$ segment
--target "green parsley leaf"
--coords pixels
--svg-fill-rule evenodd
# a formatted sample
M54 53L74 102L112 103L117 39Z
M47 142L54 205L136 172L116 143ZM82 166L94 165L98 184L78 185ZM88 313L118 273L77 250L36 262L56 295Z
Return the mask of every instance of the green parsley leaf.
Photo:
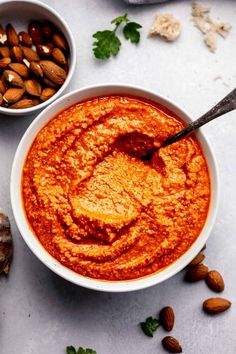
M116 35L114 31L105 30L103 31L99 31L93 35L93 37L98 40L97 41L93 43L94 48L93 49L95 57L99 59L106 59L110 58L111 55L116 56L118 53L120 49L121 43L119 39Z
M86 354L97 354L96 351L93 350L89 348L86 349Z
M141 322L140 325L145 335L149 337L153 337L153 334L160 325L160 321L156 319L151 318L153 317L148 317L145 322Z
M117 27L123 22L127 22L125 23L129 22L129 20L127 16L127 14L126 14L122 16L120 16L116 18L111 21L111 24L115 24Z
M67 346L66 351L67 354L76 354L76 349L72 346Z
M139 24L134 22L128 22L123 29L123 33L126 39L128 40L128 39L133 43L139 43L140 39L140 32L137 30L143 27Z
M77 354L97 354L95 350L94 352L94 350L89 348L85 349L81 347L80 346L77 352Z

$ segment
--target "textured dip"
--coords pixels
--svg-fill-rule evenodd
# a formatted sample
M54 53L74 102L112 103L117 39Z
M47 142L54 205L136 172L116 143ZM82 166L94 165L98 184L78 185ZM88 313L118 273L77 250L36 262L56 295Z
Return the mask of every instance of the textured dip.
M26 158L22 178L22 191L24 207L30 226L46 250L62 264L78 273L89 277L110 280L134 279L159 271L172 263L188 250L199 235L207 218L210 196L210 180L207 165L201 147L195 138L189 137L155 152L155 148L165 139L183 128L183 123L172 114L153 104L140 99L118 96L111 96L92 99L67 108L51 120L37 135Z

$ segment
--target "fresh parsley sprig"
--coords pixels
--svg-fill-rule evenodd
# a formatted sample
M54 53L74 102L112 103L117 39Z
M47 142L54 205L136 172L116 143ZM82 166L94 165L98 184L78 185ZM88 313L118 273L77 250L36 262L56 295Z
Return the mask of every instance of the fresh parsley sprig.
M157 329L160 325L160 321L159 320L154 318L154 320L152 317L148 317L145 321L140 323L141 328L145 335L149 337L153 337L153 334Z
M116 56L119 51L121 46L121 42L117 34L117 30L123 22L124 25L123 30L123 34L125 38L135 44L139 43L140 39L140 34L139 29L143 28L141 25L135 22L132 22L128 19L127 14L116 18L111 21L111 24L115 24L115 28L113 30L109 30L99 31L92 35L97 40L93 44L93 50L94 54L97 59L104 59L102 60L108 59L112 56Z
M67 354L97 354L97 352L95 350L88 348L85 349L81 347L79 347L77 351L76 351L75 347L71 346L67 346L66 351Z

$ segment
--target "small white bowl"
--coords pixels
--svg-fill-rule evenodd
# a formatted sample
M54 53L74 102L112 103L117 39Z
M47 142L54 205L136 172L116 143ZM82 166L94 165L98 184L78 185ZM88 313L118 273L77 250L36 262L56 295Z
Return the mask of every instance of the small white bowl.
M0 114L19 116L31 114L44 108L59 97L63 92L65 90L71 79L75 69L76 59L76 49L74 40L71 32L68 26L61 16L53 9L41 2L33 0L21 0L5 1L5 0L0 2L0 24L5 25L9 23L13 25L17 32L22 31L27 31L30 20L37 20L42 21L47 20L53 23L64 35L67 41L69 48L69 69L67 77L64 83L56 93L56 94L46 101L33 107L22 109L15 109L5 108L0 106Z
M145 288L160 283L174 275L184 268L195 256L201 249L206 242L209 236L215 221L218 205L218 199L219 195L218 186L218 173L216 161L213 153L209 144L201 131L198 131L196 135L201 144L208 164L211 180L211 201L207 218L205 225L198 238L188 251L175 262L160 272L143 278L127 281L103 281L85 277L76 273L68 268L64 266L51 256L43 247L31 230L25 216L21 193L21 178L24 162L31 145L37 134L57 113L74 104L87 99L94 97L113 94L131 95L137 97L148 99L162 105L179 116L187 123L192 121L189 115L175 104L169 100L151 91L136 87L124 85L102 85L98 86L92 86L75 91L64 96L42 111L29 127L25 133L20 143L16 152L13 164L11 176L11 200L14 216L21 235L34 254L50 269L65 279L75 284L88 288L102 291L119 292L126 292Z

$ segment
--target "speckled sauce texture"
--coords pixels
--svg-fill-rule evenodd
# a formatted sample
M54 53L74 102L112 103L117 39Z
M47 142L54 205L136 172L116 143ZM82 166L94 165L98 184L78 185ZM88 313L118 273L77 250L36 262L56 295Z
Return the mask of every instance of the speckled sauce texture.
M32 145L25 162L22 179L22 194L26 214L33 231L47 251L63 264L76 272L89 277L110 280L134 279L159 271L173 262L186 252L199 235L205 223L208 211L210 198L210 180L207 165L200 146L195 138L189 137L167 147L154 151L163 141L183 128L183 123L175 117L153 104L131 97L110 96L91 99L68 108L52 119L38 134Z

